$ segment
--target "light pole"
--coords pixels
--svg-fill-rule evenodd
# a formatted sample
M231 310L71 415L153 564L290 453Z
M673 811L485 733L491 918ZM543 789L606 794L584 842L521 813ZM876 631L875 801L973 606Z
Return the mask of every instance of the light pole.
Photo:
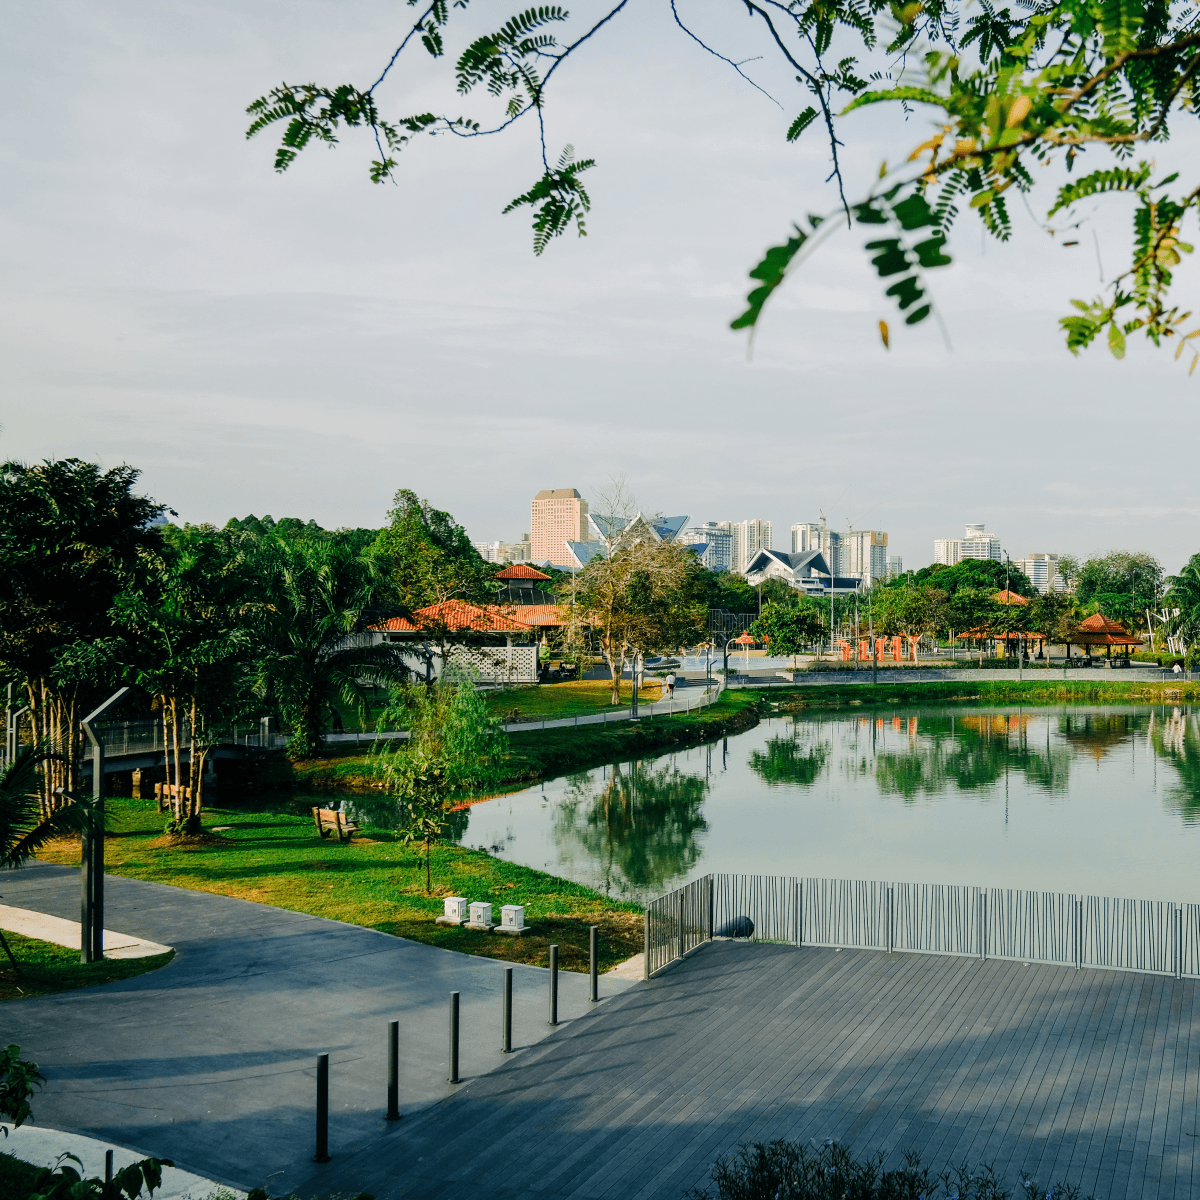
M94 821L85 828L82 836L81 907L81 963L89 963L103 960L104 858L104 744L94 728L128 693L129 687L122 687L81 722L81 727L92 746Z

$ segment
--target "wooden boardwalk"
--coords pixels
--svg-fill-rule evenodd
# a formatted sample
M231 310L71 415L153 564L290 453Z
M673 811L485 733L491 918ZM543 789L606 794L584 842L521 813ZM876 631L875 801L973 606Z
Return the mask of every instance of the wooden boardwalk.
M382 1200L506 1200L531 1196L634 1200L652 1197L682 1198L689 1187L704 1185L713 1159L749 1140L835 1138L859 1153L887 1152L897 1164L906 1150L918 1151L927 1165L992 1164L1012 1195L1023 1178L1072 1183L1101 1200L1184 1200L1200 1194L1196 1185L1200 1014L1197 980L961 958L716 942L572 1023L352 1154L313 1170L299 1190L371 1191Z

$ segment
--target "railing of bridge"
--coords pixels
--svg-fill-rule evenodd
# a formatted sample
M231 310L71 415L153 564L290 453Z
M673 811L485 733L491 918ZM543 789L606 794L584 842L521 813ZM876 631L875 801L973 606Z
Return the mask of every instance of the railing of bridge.
M113 755L129 753L162 752L166 745L162 722L155 720L112 722L98 726L98 733L103 737L106 753ZM240 745L252 747L267 748L270 735L260 722L247 722L216 730L203 730L200 739L201 745ZM193 740L190 722L183 721L180 729L180 749L190 749Z
M1125 899L1069 893L933 884L749 875L708 875L650 903L646 913L647 976L714 936L743 936L758 942L876 950L892 953L943 954L1162 974L1177 977L1200 977L1200 904Z

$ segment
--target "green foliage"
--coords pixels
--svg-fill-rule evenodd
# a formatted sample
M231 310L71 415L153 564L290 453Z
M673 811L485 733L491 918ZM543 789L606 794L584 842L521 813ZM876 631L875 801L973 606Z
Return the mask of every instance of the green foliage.
M1179 575L1168 577L1164 608L1170 615L1168 619L1168 629L1171 634L1182 637L1190 649L1200 642L1200 554L1193 554Z
M526 204L533 209L534 251L538 256L543 253L551 239L564 233L574 219L579 237L587 236L583 213L590 211L590 198L578 178L578 174L595 166L595 159L575 160L573 146L567 145L554 169L547 167L544 175L533 187L510 202L502 211L505 215Z
M112 1179L108 1181L95 1177L85 1178L81 1175L82 1161L73 1154L62 1154L58 1159L55 1168L43 1170L34 1182L34 1189L28 1200L137 1200L144 1186L148 1197L162 1184L162 1167L174 1167L173 1160L148 1158L132 1164L115 1172ZM80 1170L66 1164L74 1162Z
M811 600L798 596L792 604L768 603L749 631L757 640L769 642L770 651L773 655L794 656L800 654L822 635L826 626L821 612Z
M749 760L750 767L769 787L786 786L810 787L814 783L824 768L829 756L829 747L823 744L804 747L792 737L776 737L768 740L764 751L752 750Z
M34 744L20 746L14 758L0 770L0 870L15 869L24 865L52 839L77 835L82 831L97 828L98 815L88 797L76 796L75 801L44 815L39 786L39 765L49 756L46 747Z
M34 1092L44 1081L44 1076L37 1070L37 1064L20 1058L20 1045L10 1044L0 1051L0 1120L19 1127L32 1116L31 1101ZM7 1138L8 1129L0 1126Z
M811 235L805 232L799 225L794 225L794 234L784 244L768 248L763 259L749 272L750 278L762 281L761 286L751 290L747 297L747 310L731 322L731 329L754 328L768 299L783 282L788 269Z
M1128 605L1134 612L1155 606L1162 586L1163 573L1160 564L1152 555L1144 552L1133 553L1117 551L1087 561L1080 570L1075 591L1076 599L1082 604L1088 604L1103 594L1128 597ZM1110 599L1110 606L1116 602Z
M968 559L951 566L938 564L905 573L883 587L887 589L917 585L931 584L952 596L961 586L997 591L1005 589L1032 599L1039 594L1025 573L1005 561Z

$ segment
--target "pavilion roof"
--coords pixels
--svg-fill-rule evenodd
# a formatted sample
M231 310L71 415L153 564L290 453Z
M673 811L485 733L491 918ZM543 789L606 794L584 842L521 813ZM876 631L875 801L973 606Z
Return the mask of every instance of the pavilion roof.
M557 604L499 605L498 610L506 616L527 624L540 627L549 626L562 626L571 623L570 605ZM583 624L596 624L596 618L577 614L575 619Z
M456 632L465 629L475 632L529 633L534 631L534 623L514 619L498 606L473 604L457 599L451 599L416 611L411 619L407 617L393 617L370 628L383 632L419 632L439 623ZM508 606L534 609L541 606Z
M995 599L999 604L1027 606L1030 602L1028 598L1020 594L1007 589L1002 589L996 594Z
M1071 641L1081 645L1141 645L1142 639L1132 635L1120 624L1107 618L1101 613L1097 612L1079 624L1071 636Z
M520 579L544 581L552 580L551 576L525 563L516 563L497 573L495 578L499 580L511 580Z

